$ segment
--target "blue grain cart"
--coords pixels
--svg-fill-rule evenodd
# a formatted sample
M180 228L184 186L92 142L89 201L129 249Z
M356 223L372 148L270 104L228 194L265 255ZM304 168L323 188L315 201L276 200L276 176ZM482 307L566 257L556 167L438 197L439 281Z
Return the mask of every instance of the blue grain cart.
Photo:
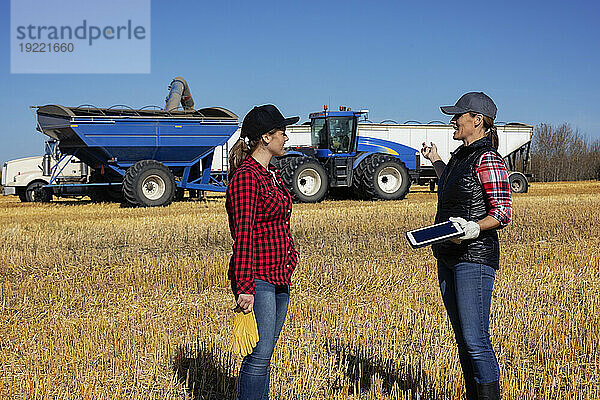
M81 178L81 182L67 184L58 182L53 178L60 175L60 171L46 166L44 173L51 176L50 183L41 189L40 198L47 201L54 194L111 195L135 206L165 206L185 190L214 191L225 191L225 178L210 174L215 147L224 145L238 127L238 117L233 112L219 107L177 110L158 110L122 108L68 107L57 105L37 106L38 130L51 137L56 144L62 157L76 157L90 168L90 172ZM172 85L181 83L174 79Z

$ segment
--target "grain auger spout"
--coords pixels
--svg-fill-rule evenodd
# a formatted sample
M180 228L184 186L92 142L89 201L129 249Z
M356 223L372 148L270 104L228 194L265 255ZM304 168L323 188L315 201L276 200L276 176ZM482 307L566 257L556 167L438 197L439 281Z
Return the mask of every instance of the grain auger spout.
M166 99L165 111L169 112L177 109L180 102L184 110L193 110L194 102L188 85L186 81L181 77L175 77L169 86L169 93Z

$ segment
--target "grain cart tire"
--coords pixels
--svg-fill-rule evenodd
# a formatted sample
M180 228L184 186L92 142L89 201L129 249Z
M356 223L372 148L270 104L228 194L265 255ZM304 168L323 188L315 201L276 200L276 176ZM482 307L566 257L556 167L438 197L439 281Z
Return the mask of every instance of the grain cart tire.
M281 172L282 178L292 197L295 202L302 202L313 203L322 201L326 195L329 187L328 176L326 171L317 160L311 157L289 157L281 161Z
M397 158L386 154L372 154L364 159L359 165L355 172L356 179L356 183L364 198L369 199L396 200L403 199L408 192L411 185L410 177L404 162Z
M524 193L528 192L528 188L529 184L525 175L519 172L511 172L509 175L509 180L510 188L511 192L516 193Z
M159 162L154 160L143 160L137 162L127 170L123 182L123 194L126 201L135 206L147 207L158 206L167 206L172 202L175 195L176 185L174 177L172 173L166 166Z
M42 188L48 183L42 181L35 181L28 184L25 190L25 197L27 202L50 202L52 199L52 194L50 190Z

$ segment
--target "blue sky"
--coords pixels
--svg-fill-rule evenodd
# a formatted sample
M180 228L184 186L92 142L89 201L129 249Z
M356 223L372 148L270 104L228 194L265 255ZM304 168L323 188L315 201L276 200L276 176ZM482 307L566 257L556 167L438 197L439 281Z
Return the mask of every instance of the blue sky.
M331 1L327 2L241 1L151 1L151 74L10 74L10 1L1 0L0 18L4 29L0 49L0 87L4 88L0 101L0 161L42 153L44 136L35 131L35 118L28 106L54 103L73 106L88 103L104 107L119 104L141 107L150 104L162 106L171 78L181 75L189 82L196 106L224 106L242 117L255 104L274 103L287 115L299 115L302 121L325 104L335 108L339 105L369 109L371 121L448 120L439 110L440 105L453 104L464 91L482 90L491 96L499 107L497 121L554 124L567 122L592 139L600 138L600 3L595 1L535 1L471 2Z

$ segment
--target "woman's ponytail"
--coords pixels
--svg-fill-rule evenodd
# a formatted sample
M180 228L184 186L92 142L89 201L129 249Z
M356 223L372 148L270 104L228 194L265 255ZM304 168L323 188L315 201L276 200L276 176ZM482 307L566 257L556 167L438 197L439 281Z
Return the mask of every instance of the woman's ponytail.
M231 179L235 171L239 166L248 154L249 154L250 150L244 139L240 137L235 143L232 147L229 153L229 168L228 179Z
M486 136L490 138L492 143L492 147L497 150L499 145L499 138L497 132L497 128L494 124L494 120L492 118L485 116L483 116L484 123L484 127L486 131Z
M249 140L249 144L247 144L244 138L240 137L236 143L232 147L229 153L229 166L228 179L231 179L233 175L236 170L247 156L256 148L259 142L258 140Z

